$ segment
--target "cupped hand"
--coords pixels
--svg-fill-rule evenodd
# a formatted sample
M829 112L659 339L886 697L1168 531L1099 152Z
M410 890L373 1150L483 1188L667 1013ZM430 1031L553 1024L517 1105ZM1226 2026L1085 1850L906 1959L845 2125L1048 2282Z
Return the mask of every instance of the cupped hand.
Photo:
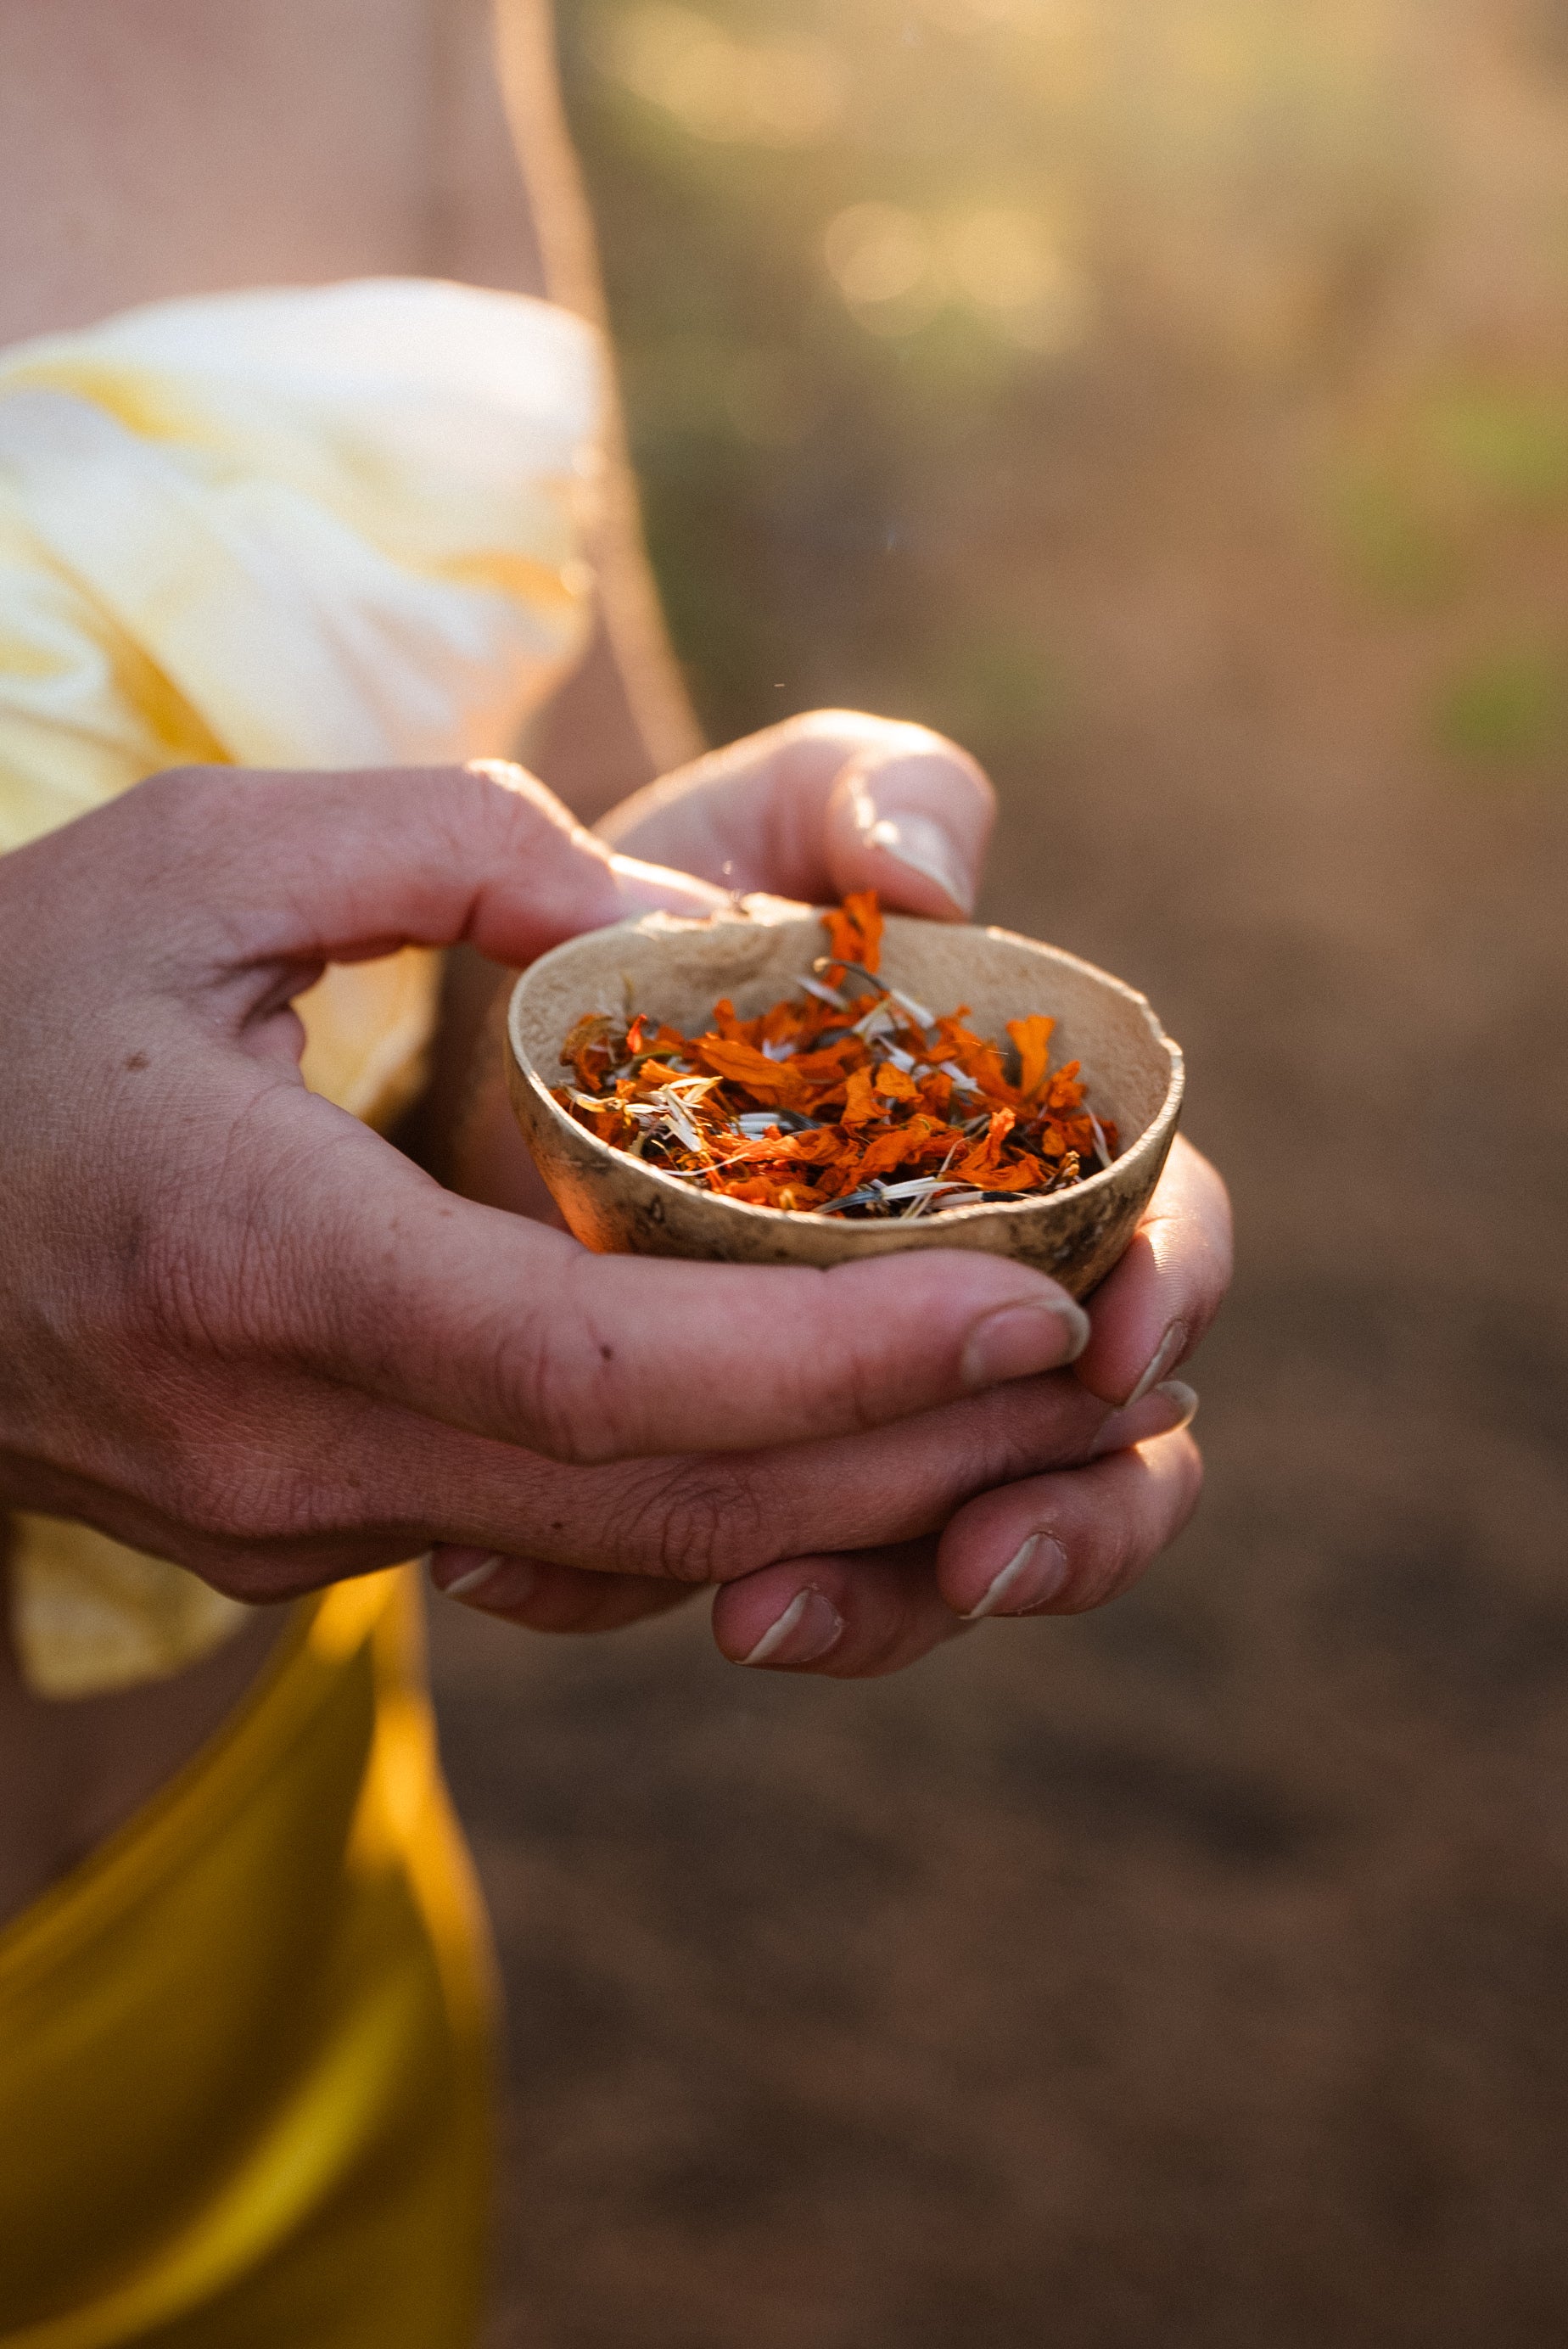
M1219 1309L1230 1273L1230 1216L1225 1189L1208 1161L1179 1139L1131 1247L1090 1304L1085 1349L1073 1368L1017 1381L861 1436L728 1458L723 1505L710 1493L697 1549L676 1571L687 1575L707 1556L707 1578L718 1582L712 1621L719 1650L735 1662L857 1679L901 1669L984 1618L1083 1612L1127 1590L1188 1521L1202 1490L1202 1457L1188 1431L1198 1398L1174 1373L1195 1348ZM512 1556L455 1547L437 1553L436 1583L466 1603L541 1631L606 1631L665 1609L683 1593L648 1581L607 1547L581 1567L559 1554ZM714 1460L646 1464L656 1489L666 1470L689 1497L720 1464ZM824 1545L799 1537L821 1499L833 1530Z
M774 1548L772 1561L747 1572L750 1534L733 1526L716 1573L727 1578L714 1607L714 1630L722 1651L736 1661L852 1677L897 1668L985 1615L1078 1611L1126 1589L1179 1531L1198 1501L1202 1462L1187 1429L1197 1400L1172 1374L1189 1359L1217 1311L1231 1274L1227 1194L1213 1167L1180 1139L1130 1247L1092 1302L1088 1340L1076 1371L1006 1391L975 1410L908 1423L899 1442L845 1464L808 1454L748 1464L758 1520ZM960 919L971 909L994 814L990 785L967 754L926 729L830 710L790 720L710 755L626 801L597 827L609 842L736 889L758 889L819 901L874 885L887 905L937 918ZM436 1581L470 1604L542 1630L609 1630L666 1608L682 1593L635 1575L583 1571L559 1559L453 1548L437 1557ZM790 1555L798 1492L821 1476L841 1487L841 1516L829 1548ZM879 1506L896 1514L902 1477L906 1531L876 1547L858 1529ZM498 1099L490 1109L495 1163L521 1152L510 1113ZM516 1176L496 1191L514 1203L529 1195Z
M0 1498L11 1506L81 1519L250 1599L276 1599L443 1543L687 1587L832 1551L923 1539L986 1486L1035 1473L1059 1456L1061 1435L1037 1382L1083 1345L1084 1316L1052 1282L1016 1265L959 1252L810 1271L594 1257L558 1233L448 1193L379 1137L303 1087L294 999L328 962L464 939L500 963L521 963L570 933L656 905L705 911L712 888L613 853L517 769L339 775L172 772L0 861L0 1131L7 1232L0 1267ZM1071 1409L1104 1413L1074 1388Z
M1131 1247L1090 1303L1091 1337L1073 1369L1037 1381L1042 1420L1054 1413L1062 1434L1045 1474L1020 1468L995 1477L924 1539L863 1555L794 1558L725 1589L717 1599L713 1623L720 1649L738 1661L813 1667L844 1678L896 1670L982 1618L1084 1612L1125 1592L1189 1520L1202 1492L1202 1456L1188 1430L1198 1407L1194 1391L1171 1374L1184 1363L1216 1314L1230 1276L1231 1240L1228 1196L1213 1167L1179 1138Z

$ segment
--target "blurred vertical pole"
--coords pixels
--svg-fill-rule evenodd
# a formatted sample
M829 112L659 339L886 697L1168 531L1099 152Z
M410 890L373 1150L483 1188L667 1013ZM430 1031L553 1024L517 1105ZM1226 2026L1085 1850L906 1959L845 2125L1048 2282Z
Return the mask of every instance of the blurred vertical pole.
M564 109L552 0L495 0L494 32L498 77L519 166L528 191L549 298L609 329L593 223ZM595 550L600 579L602 626L610 667L619 681L655 772L665 771L698 753L703 738L668 638L646 551L619 392L612 375L604 440L607 471L601 537ZM582 689L590 691L605 680L592 674L599 665L592 654L582 675ZM570 723L570 709L562 707L555 723Z

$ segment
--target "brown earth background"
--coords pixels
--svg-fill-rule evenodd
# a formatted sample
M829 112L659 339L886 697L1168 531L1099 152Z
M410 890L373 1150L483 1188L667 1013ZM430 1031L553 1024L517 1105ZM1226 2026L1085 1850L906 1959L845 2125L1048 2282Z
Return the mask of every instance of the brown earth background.
M511 2003L511 2104L494 2349L1542 2349L1568 2339L1568 4L1537 0L565 0L568 90L598 212L655 556L694 694L715 738L825 701L916 714L970 741L996 776L1004 812L985 913L1103 962L1146 989L1190 1055L1190 1131L1232 1179L1242 1247L1234 1299L1196 1365L1211 1487L1198 1521L1136 1596L1083 1621L989 1627L902 1679L852 1686L747 1675L718 1661L698 1609L612 1642L526 1641L445 1609L436 1630L446 1753L493 1905Z

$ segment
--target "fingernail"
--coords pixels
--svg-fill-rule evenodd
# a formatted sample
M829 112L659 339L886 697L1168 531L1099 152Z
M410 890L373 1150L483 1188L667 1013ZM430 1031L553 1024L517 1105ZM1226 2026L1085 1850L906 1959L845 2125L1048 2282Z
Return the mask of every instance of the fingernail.
M1199 1394L1191 1385L1180 1380L1172 1379L1162 1382L1150 1392L1166 1398L1171 1405L1172 1415L1170 1424L1159 1432L1164 1433L1179 1432L1190 1425L1196 1417L1200 1405Z
M1125 1406L1111 1413L1102 1425L1090 1448L1089 1457L1099 1458L1129 1446L1186 1428L1197 1414L1200 1401L1196 1392L1183 1381L1171 1379L1155 1387L1137 1406Z
M525 1604L538 1580L537 1569L531 1562L496 1553L486 1554L454 1548L437 1554L431 1575L438 1589L449 1599L469 1605L482 1602L486 1609L514 1609Z
M824 1655L838 1641L844 1629L843 1620L829 1600L818 1590L809 1588L800 1591L741 1661L748 1666L767 1664L793 1665L808 1663Z
M1162 1379L1167 1369L1180 1358L1188 1342L1188 1330L1184 1322L1177 1320L1167 1329L1155 1352L1123 1405L1125 1409L1140 1402Z
M428 1553L424 1561L429 1570L434 1586L444 1595L451 1596L476 1587L501 1563L501 1555L457 1545L440 1545Z
M975 1390L1060 1367L1077 1360L1088 1341L1090 1327L1088 1316L1076 1301L1064 1296L995 1309L978 1320L970 1330L963 1353L962 1372L965 1384Z
M880 850L932 880L965 913L973 911L975 879L961 864L948 833L933 818L915 812L891 814L880 812L870 792L858 781L851 790L854 819L866 845Z
M497 1554L445 1586L445 1595L452 1599L460 1599L473 1595L494 1580L503 1562Z
M995 1579L965 1619L976 1620L995 1614L1022 1615L1047 1604L1061 1591L1068 1576L1068 1560L1064 1548L1055 1537L1043 1533L1030 1536Z

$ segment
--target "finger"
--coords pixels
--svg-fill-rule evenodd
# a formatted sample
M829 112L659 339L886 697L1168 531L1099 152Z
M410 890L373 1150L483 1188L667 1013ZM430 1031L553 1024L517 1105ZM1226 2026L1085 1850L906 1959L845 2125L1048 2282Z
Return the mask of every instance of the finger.
M28 1505L51 1515L81 1518L152 1555L171 1557L232 1595L254 1601L282 1599L431 1549L439 1588L501 1556L536 1574L540 1628L606 1627L657 1607L651 1591L780 1570L780 1612L811 1578L799 1563L837 1548L862 1551L932 1536L996 1483L1029 1476L1042 1458L1061 1457L1063 1428L1077 1424L1076 1449L1089 1457L1186 1423L1195 1400L1171 1381L1129 1411L1112 1414L1063 1376L1033 1380L865 1438L755 1455L636 1462L602 1470L576 1469L304 1381L286 1382L236 1372L214 1392L178 1398L166 1445L142 1448L116 1473L116 1490L67 1471L30 1485ZM246 1413L253 1449L240 1464L209 1440L230 1409ZM1099 1475L1088 1468L1011 1487L1026 1495ZM593 1584L627 1586L589 1607Z
M709 755L624 802L599 828L614 844L738 889L763 889L815 902L871 886L892 907L943 919L965 918L972 909L994 817L994 794L983 772L967 752L927 729L849 712L827 711L788 721Z
M433 1571L441 1588L499 1551L596 1572L658 1576L688 1584L731 1579L794 1555L827 1548L863 1549L934 1534L975 1493L1177 1423L1163 1389L1127 1413L1114 1413L1062 1373L1017 1382L863 1435L747 1454L655 1458L584 1470L362 1402L360 1427L350 1436L339 1405L330 1449L333 1478L345 1493L340 1516L368 1488L394 1524L408 1528L399 1556L442 1537ZM331 1490L312 1498L330 1518Z
M434 1588L462 1605L537 1632L593 1634L618 1630L672 1610L694 1595L695 1587L642 1576L603 1573L559 1566L546 1560L447 1547L431 1554L430 1569Z
M1230 1279L1233 1261L1231 1214L1225 1185L1211 1164L1178 1135L1157 1188L1130 1247L1090 1302L1091 1338L1077 1366L1077 1376L1093 1393L1118 1404L1136 1400L1180 1366L1194 1350L1218 1310Z
M587 1568L671 1577L685 1582L729 1580L790 1556L824 1549L863 1550L934 1534L975 1494L1070 1462L1084 1461L1187 1423L1197 1407L1191 1389L1168 1381L1129 1411L1113 1413L1060 1374L1005 1386L987 1395L857 1437L752 1454L652 1460L587 1471L430 1430L435 1441L467 1446L461 1463L432 1463L449 1496L432 1505L434 1481L421 1463L417 1438L400 1443L397 1466L385 1460L374 1482L389 1506L399 1494L409 1523L431 1508L450 1537L458 1526L474 1529L469 1550L438 1550L436 1576L443 1586L495 1549L525 1547L529 1555Z
M154 877L181 867L184 901L223 907L222 923L185 924L181 935L191 953L246 971L281 961L305 967L372 957L403 945L451 946L466 940L493 960L520 966L574 933L659 905L705 915L725 899L697 881L616 855L523 770L497 761L459 768L309 774L182 770L150 778L98 819L119 821L129 854Z
M77 1475L36 1486L30 1504L52 1515L84 1518L150 1554L172 1557L237 1597L276 1599L431 1549L439 1588L500 1554L602 1578L658 1578L686 1588L739 1577L783 1559L827 1549L862 1550L936 1533L976 1493L1180 1423L1194 1405L1190 1392L1169 1382L1128 1412L1112 1413L1064 1373L1018 1382L865 1436L752 1454L645 1460L598 1469L573 1468L504 1443L466 1434L337 1386L258 1372L244 1364L210 1367L191 1389L167 1395L166 1442L150 1447L134 1423L115 1453L117 1500ZM251 1446L242 1463L211 1444L210 1428L242 1415Z
M245 1309L277 1314L276 1339L333 1377L413 1410L562 1459L585 1463L656 1454L745 1450L866 1429L1073 1360L1087 1332L1086 1316L1056 1283L1025 1267L968 1252L934 1252L829 1268L750 1268L591 1254L562 1235L453 1197L353 1122L302 1093L266 1123L272 1167L253 1164L247 1250L262 1249L273 1283ZM302 1185L296 1173L331 1148L335 1180ZM211 1217L186 1217L191 1247L212 1243ZM181 1263L181 1288L198 1295L197 1268ZM300 1154L293 1168L278 1164L296 1136Z
M864 1677L901 1669L955 1633L961 1620L944 1595L936 1575L937 1544L934 1536L893 1547L792 1558L729 1582L716 1597L712 1623L717 1645L731 1661L775 1669L812 1670L838 1677ZM1198 1403L1191 1391L1171 1381L1129 1411L1109 1414L1093 1438L1089 1453L1096 1457L1180 1430L1191 1423Z
M928 1541L880 1550L797 1558L724 1587L715 1597L711 1623L717 1645L729 1661L756 1668L808 1672L845 1680L881 1676L904 1668L966 1629L940 1596L935 1575L935 1542Z
M739 1545L727 1547L717 1578L731 1579L765 1563L820 1550L865 1552L938 1534L975 1496L1058 1469L1070 1469L1190 1423L1197 1410L1197 1396L1181 1382L1167 1381L1130 1409L1114 1413L1084 1393L1068 1375L1037 1379L862 1436L825 1445L792 1447L734 1464L742 1469ZM744 1553L749 1518L771 1546ZM679 1511L679 1482L670 1491Z
M1185 1430L1160 1436L1074 1471L1057 1473L982 1495L956 1515L940 1539L938 1569L940 1587L950 1608L965 1619L1038 1612L1078 1613L1099 1606L1128 1588L1187 1522L1196 1506L1202 1487L1202 1455Z

